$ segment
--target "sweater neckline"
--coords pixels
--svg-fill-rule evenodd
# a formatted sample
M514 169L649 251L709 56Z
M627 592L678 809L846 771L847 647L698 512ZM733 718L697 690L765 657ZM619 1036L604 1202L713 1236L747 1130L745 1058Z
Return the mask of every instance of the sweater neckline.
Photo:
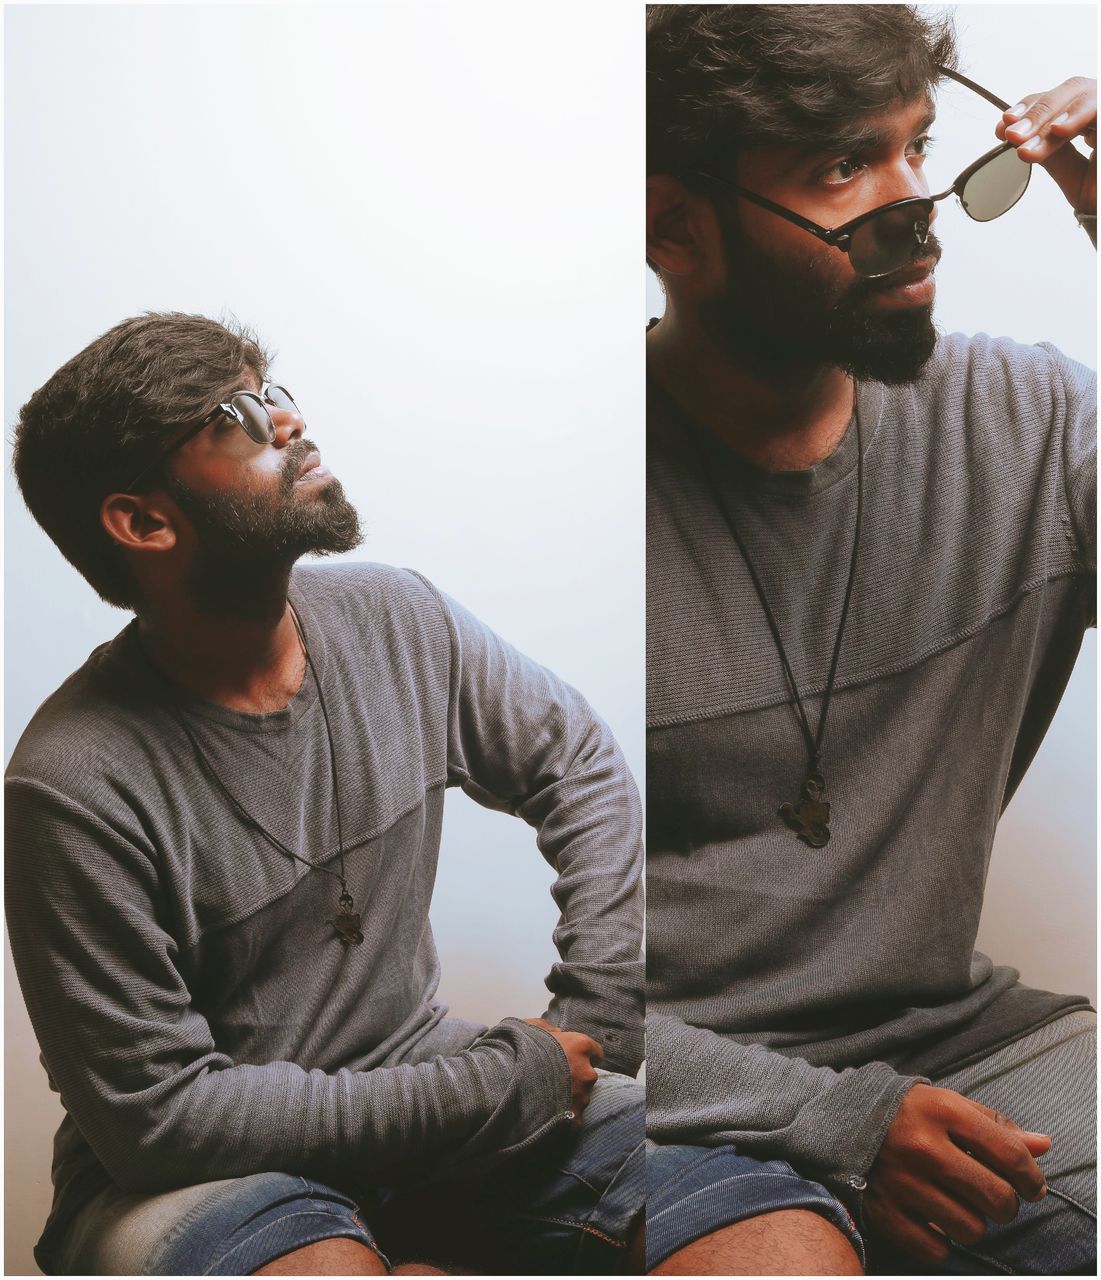
M661 386L650 376L648 383L650 406L675 429L661 433L672 446L699 465L699 448L718 469L726 482L744 491L808 497L824 492L850 475L856 468L858 445L855 425L857 412L860 417L866 462L879 428L884 402L884 389L880 383L858 382L856 386L856 407L842 438L829 455L810 468L794 470L774 470L745 458L684 412Z
M240 711L203 698L180 684L167 678L153 666L138 639L138 621L136 617L117 638L118 656L130 668L140 670L148 686L161 701L172 700L177 709L197 718L221 724L240 731L255 733L273 732L286 729L301 720L318 702L317 685L307 665L301 684L285 707L273 711L257 713ZM327 666L327 650L322 629L315 613L292 584L287 597L299 616L310 647L310 653L319 680L324 680Z

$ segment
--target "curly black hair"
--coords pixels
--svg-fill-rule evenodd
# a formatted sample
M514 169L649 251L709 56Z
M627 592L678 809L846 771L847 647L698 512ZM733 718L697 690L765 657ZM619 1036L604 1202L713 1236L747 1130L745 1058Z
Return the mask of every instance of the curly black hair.
M125 487L180 426L201 419L220 399L240 386L247 371L264 378L271 358L251 331L233 321L222 323L200 315L149 312L116 324L61 367L23 406L14 432L13 469L26 505L48 536L105 601L120 608L135 608L135 589L121 550L102 527L98 512L105 496Z
M937 66L957 67L955 36L950 18L923 17L915 6L899 4L730 4L647 6L647 125L648 173L682 175L697 171L726 177L737 150L796 143L848 146L858 144L870 118L897 100L910 101L929 91L941 77Z

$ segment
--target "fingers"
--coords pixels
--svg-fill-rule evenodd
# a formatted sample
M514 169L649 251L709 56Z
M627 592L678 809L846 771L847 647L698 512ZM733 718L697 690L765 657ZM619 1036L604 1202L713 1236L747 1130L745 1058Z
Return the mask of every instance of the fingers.
M1007 1180L1015 1192L1027 1200L1039 1200L1046 1192L1046 1183L1043 1174L1023 1139L1024 1131L1000 1113L979 1104L972 1103L969 1108L962 1108L948 1125L948 1134L958 1146Z
M892 1197L893 1205L899 1212L922 1224L932 1224L952 1240L967 1246L973 1245L986 1233L987 1222L981 1211L976 1211L971 1203L925 1179L906 1178L897 1180ZM1017 1199L1004 1183L1002 1185L1015 1207Z
M1066 145L1070 138L1082 135L1094 146L1097 104L1096 82L1084 77L1073 77L1047 93L1028 95L1004 114L995 131L997 136L1014 144L1021 158L1029 162L1044 162Z
M573 1127L580 1127L584 1111L591 1101L592 1091L599 1077L596 1071L588 1061L578 1063L571 1063L572 1071L572 1098L575 1115Z
M987 1221L968 1206L935 1187L926 1187L920 1217L940 1229L951 1240L966 1246L972 1246L982 1238L987 1228Z
M594 1066L598 1066L602 1064L605 1057L605 1053L602 1046L596 1041L590 1037L585 1037L588 1041L589 1047L587 1051L590 1059Z
M917 1261L933 1266L943 1263L948 1256L951 1248L949 1240L926 1222L920 1221L892 1205L881 1205L876 1209L876 1231L901 1248Z
M936 1183L951 1195L957 1202L967 1205L985 1218L1003 1225L1013 1220L1019 1209L1018 1195L1007 1181L962 1151L945 1157L936 1176Z

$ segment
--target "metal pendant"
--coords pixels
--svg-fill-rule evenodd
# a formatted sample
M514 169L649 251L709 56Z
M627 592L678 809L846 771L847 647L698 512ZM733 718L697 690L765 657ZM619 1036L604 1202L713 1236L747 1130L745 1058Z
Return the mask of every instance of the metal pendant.
M341 910L330 922L334 927L337 935L344 946L361 944L364 938L361 928L361 914L353 910L354 903L351 895L345 891L340 895L339 903Z
M824 847L830 840L829 824L831 807L823 798L825 783L822 774L816 771L809 775L803 785L800 799L794 804L786 802L780 806L778 813L803 842L814 848Z

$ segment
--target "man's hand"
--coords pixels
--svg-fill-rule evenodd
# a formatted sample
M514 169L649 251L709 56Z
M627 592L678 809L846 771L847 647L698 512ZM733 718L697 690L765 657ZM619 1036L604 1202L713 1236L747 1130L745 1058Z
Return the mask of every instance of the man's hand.
M922 1263L939 1263L949 1254L949 1240L974 1245L986 1231L988 1222L1007 1223L1018 1213L1018 1197L1037 1201L1047 1192L1044 1176L1034 1158L1050 1149L1050 1137L1025 1131L999 1113L950 1090L918 1084L905 1095L868 1177L863 1213L872 1231L901 1247Z
M998 138L1014 143L1021 158L1027 161L1040 163L1052 176L1077 213L1096 215L1096 123L1097 81L1083 77L1072 77L1049 92L1028 95L1004 114L995 131ZM1081 135L1092 151L1088 159L1066 143Z
M600 1044L590 1037L580 1033L563 1031L541 1018L523 1019L531 1025L539 1027L552 1034L560 1043L567 1057L571 1074L571 1091L574 1114L573 1127L580 1127L583 1111L590 1101L592 1089L598 1078L595 1068L604 1060L604 1052Z

